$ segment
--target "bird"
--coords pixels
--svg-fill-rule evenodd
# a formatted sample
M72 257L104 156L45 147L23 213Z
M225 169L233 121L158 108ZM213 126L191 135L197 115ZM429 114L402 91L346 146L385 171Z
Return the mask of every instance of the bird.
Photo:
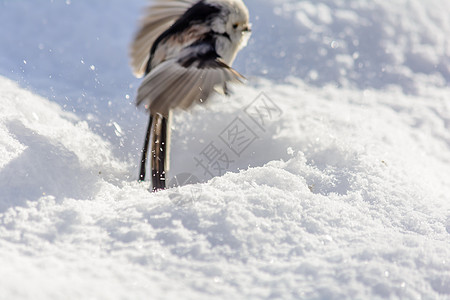
M244 83L245 77L231 67L239 50L246 46L251 32L248 9L242 0L157 0L149 6L130 47L131 64L134 74L138 77L144 77L137 91L136 105L145 107L149 114L149 119L142 154L139 181L145 181L147 156L150 143L151 151L150 163L152 174L152 191L158 191L166 188L165 179L169 164L170 117L172 110L176 108L187 109L196 104L203 103L216 92L228 95L227 83Z

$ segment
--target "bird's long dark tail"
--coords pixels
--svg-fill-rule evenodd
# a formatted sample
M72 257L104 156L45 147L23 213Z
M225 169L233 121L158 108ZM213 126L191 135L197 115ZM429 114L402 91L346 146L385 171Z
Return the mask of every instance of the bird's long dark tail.
M153 120L153 116L150 114L145 140L142 151L141 164L140 170L139 181L143 181L145 180L146 172L146 167L148 148L149 144Z
M142 153L141 166L139 180L141 181L145 180L146 170L145 172L149 144L151 145L150 164L152 172L152 190L155 191L165 189L166 185L165 180L169 156L169 149L168 142L170 138L170 127L168 118L159 114L150 115L149 123L147 129L145 141Z

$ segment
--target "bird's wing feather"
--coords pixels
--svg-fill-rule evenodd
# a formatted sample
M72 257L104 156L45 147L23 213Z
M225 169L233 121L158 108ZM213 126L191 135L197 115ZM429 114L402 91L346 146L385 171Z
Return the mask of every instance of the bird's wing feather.
M165 31L198 0L157 0L155 4L149 7L144 18L142 19L140 29L136 35L134 40L131 45L130 53L132 66L134 74L138 77L142 77L144 75L149 57L150 50L155 40Z
M215 89L223 87L226 82L242 82L244 78L239 73L223 62L209 43L199 43L199 44L185 48L177 58L167 60L156 66L145 78L138 91L137 100L138 105L144 104L152 113L159 113L163 115L167 115L170 109L177 107L185 109L189 107L195 102L205 102Z

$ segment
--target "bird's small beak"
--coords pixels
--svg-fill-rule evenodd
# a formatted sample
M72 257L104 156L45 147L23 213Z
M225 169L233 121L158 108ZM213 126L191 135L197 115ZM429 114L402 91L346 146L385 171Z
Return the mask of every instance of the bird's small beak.
M251 25L252 24L249 24L243 28L243 32L252 32Z
M250 24L244 27L243 28L241 35L242 35L240 46L240 50L241 49L247 45L251 35L251 26Z

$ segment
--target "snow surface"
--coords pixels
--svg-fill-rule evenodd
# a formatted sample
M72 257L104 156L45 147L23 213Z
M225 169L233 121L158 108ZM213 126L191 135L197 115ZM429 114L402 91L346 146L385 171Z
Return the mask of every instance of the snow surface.
M450 41L450 3L444 0L342 1L246 1L251 11L254 33L248 47L239 54L235 67L249 78L248 85L235 87L231 98L216 97L205 106L173 114L173 124L170 180L176 175L183 182L188 175L195 183L150 194L147 183L137 184L137 164L146 123L146 113L133 107L134 95L140 80L132 78L126 51L145 1L1 1L0 104L0 299L437 299L450 299ZM223 168L201 168L214 149ZM230 132L237 128L246 128L245 137L230 147Z

